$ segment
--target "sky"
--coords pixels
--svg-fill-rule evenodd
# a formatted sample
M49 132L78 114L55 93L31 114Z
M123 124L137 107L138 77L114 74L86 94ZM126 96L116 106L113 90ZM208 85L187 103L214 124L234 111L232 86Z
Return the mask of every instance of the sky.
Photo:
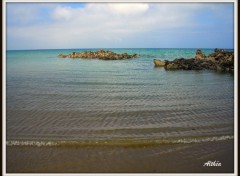
M18 3L8 2L6 6L6 42L7 50L42 49L60 49L83 48L228 48L232 49L234 46L234 8L233 3L135 3Z

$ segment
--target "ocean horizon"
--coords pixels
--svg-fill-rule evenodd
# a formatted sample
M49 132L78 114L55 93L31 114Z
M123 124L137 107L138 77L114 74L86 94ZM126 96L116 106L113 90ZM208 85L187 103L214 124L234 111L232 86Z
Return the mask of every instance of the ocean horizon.
M230 50L230 51L235 49L233 48L218 48L220 47L210 48L199 47L189 48L190 47L183 48L175 47L171 48L167 47L165 48L159 47L161 48L155 47L148 47L150 48L142 47L121 47L117 48L117 47L112 48L106 47L95 47L97 48L93 47L94 48L90 47L85 47L81 48L43 48L27 49L6 49L6 51L26 51L35 50L33 51L40 50L74 50L81 49L79 50L84 49L84 50L87 49L94 49L92 50L99 49L107 50L118 49L195 49L195 50L199 49L203 50L207 49L208 51L208 49L213 50L217 48L220 49Z

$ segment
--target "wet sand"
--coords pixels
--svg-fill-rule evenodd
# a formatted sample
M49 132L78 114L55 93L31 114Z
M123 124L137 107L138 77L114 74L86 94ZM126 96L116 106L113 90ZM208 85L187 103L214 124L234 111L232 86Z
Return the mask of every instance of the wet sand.
M208 142L204 143L186 144L163 145L143 147L119 147L115 146L81 147L47 147L7 146L6 161L7 173L234 173L234 149L233 140L225 140L227 141ZM202 165L208 161L216 161L214 160L221 162L221 167L208 167Z

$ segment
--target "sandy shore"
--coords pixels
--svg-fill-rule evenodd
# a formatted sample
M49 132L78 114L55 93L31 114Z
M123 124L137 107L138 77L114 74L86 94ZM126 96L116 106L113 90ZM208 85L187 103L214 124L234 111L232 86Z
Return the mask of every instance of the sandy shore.
M6 156L7 173L232 173L234 169L234 149L233 140L203 143L187 144L163 145L147 147L114 147L116 146L100 147L30 147L8 146ZM212 161L216 161L214 160L221 162L221 167L209 167L203 166L205 162Z

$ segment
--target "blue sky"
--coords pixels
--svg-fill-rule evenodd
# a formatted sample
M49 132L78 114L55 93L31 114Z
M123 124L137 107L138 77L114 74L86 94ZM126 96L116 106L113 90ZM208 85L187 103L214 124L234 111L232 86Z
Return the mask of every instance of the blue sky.
M7 50L30 49L50 49L73 48L233 48L234 44L234 18L233 3L124 3L29 3L7 3L6 25L7 31Z

